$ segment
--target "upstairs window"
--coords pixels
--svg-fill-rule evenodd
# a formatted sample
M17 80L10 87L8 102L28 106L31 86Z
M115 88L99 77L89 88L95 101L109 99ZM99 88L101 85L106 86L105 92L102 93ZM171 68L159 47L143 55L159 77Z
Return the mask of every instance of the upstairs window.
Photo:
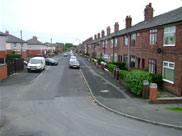
M103 48L105 48L105 41L102 42Z
M164 30L164 46L175 46L175 39L176 27L174 26L170 26L172 27L165 27Z
M113 39L110 40L111 46L112 49L113 47Z
M105 42L105 48L107 48L107 39Z
M126 34L124 37L124 45L127 46L128 46L128 36Z
M114 38L114 47L117 47L118 42L117 38Z
M156 45L157 43L157 29L152 29L154 30L150 30L150 45Z
M131 45L134 46L136 42L136 34L135 33L131 35Z
M14 48L16 48L16 43L14 43Z

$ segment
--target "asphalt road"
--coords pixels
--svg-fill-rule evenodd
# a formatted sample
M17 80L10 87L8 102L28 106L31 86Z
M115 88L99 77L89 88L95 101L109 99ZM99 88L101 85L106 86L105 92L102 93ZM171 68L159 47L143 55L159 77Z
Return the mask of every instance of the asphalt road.
M90 97L88 90L81 75L80 70L76 69L69 69L68 64L69 57L58 56L59 64L58 66L48 66L46 70L42 73L40 77L36 79L33 83L29 84L24 84L12 86L0 86L0 94L1 98L0 109L0 118L4 120L4 127L0 128L0 136L155 136L182 136L182 131L153 125L119 116L100 107L95 104Z

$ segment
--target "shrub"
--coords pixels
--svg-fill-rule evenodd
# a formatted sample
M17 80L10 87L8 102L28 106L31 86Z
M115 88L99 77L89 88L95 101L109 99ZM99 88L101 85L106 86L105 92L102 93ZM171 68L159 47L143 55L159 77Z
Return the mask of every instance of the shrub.
M53 52L57 55L59 52L60 51L56 50Z
M126 75L124 79L124 80L126 84L127 88L129 88L131 91L132 92L137 95L140 95L142 91L142 88L143 80L148 80L150 84L151 82L151 77L149 73L144 71L138 70L134 70L132 71L127 74Z
M10 53L12 54L6 54L6 58L8 59L17 58L21 58L22 55L20 54Z
M98 59L97 60L98 64L101 65L101 62L104 62L104 59L100 58Z
M111 62L110 64L118 65L117 66L118 68L122 70L127 70L126 65L125 63L121 62Z
M112 73L114 72L114 68L117 67L116 65L109 63L107 65L108 70Z
M121 70L120 69L119 74L120 79L124 80L124 79L126 76L126 74L130 73L126 70Z
M156 83L160 89L161 87L162 89L163 83L162 78L162 74L157 73L155 74L150 74L150 75L152 79L152 83Z

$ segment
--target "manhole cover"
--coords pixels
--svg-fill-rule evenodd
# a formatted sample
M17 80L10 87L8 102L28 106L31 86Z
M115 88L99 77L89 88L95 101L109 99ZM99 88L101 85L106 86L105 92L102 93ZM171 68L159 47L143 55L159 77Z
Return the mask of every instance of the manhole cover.
M106 93L110 91L108 90L102 90L99 92L104 93Z

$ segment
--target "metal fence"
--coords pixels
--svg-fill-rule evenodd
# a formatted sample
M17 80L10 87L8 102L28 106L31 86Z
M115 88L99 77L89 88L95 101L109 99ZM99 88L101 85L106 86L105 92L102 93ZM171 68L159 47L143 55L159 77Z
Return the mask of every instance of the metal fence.
M24 69L24 59L20 59L14 58L16 59L6 59L7 66L7 70L8 76L9 76L14 73L15 73Z

